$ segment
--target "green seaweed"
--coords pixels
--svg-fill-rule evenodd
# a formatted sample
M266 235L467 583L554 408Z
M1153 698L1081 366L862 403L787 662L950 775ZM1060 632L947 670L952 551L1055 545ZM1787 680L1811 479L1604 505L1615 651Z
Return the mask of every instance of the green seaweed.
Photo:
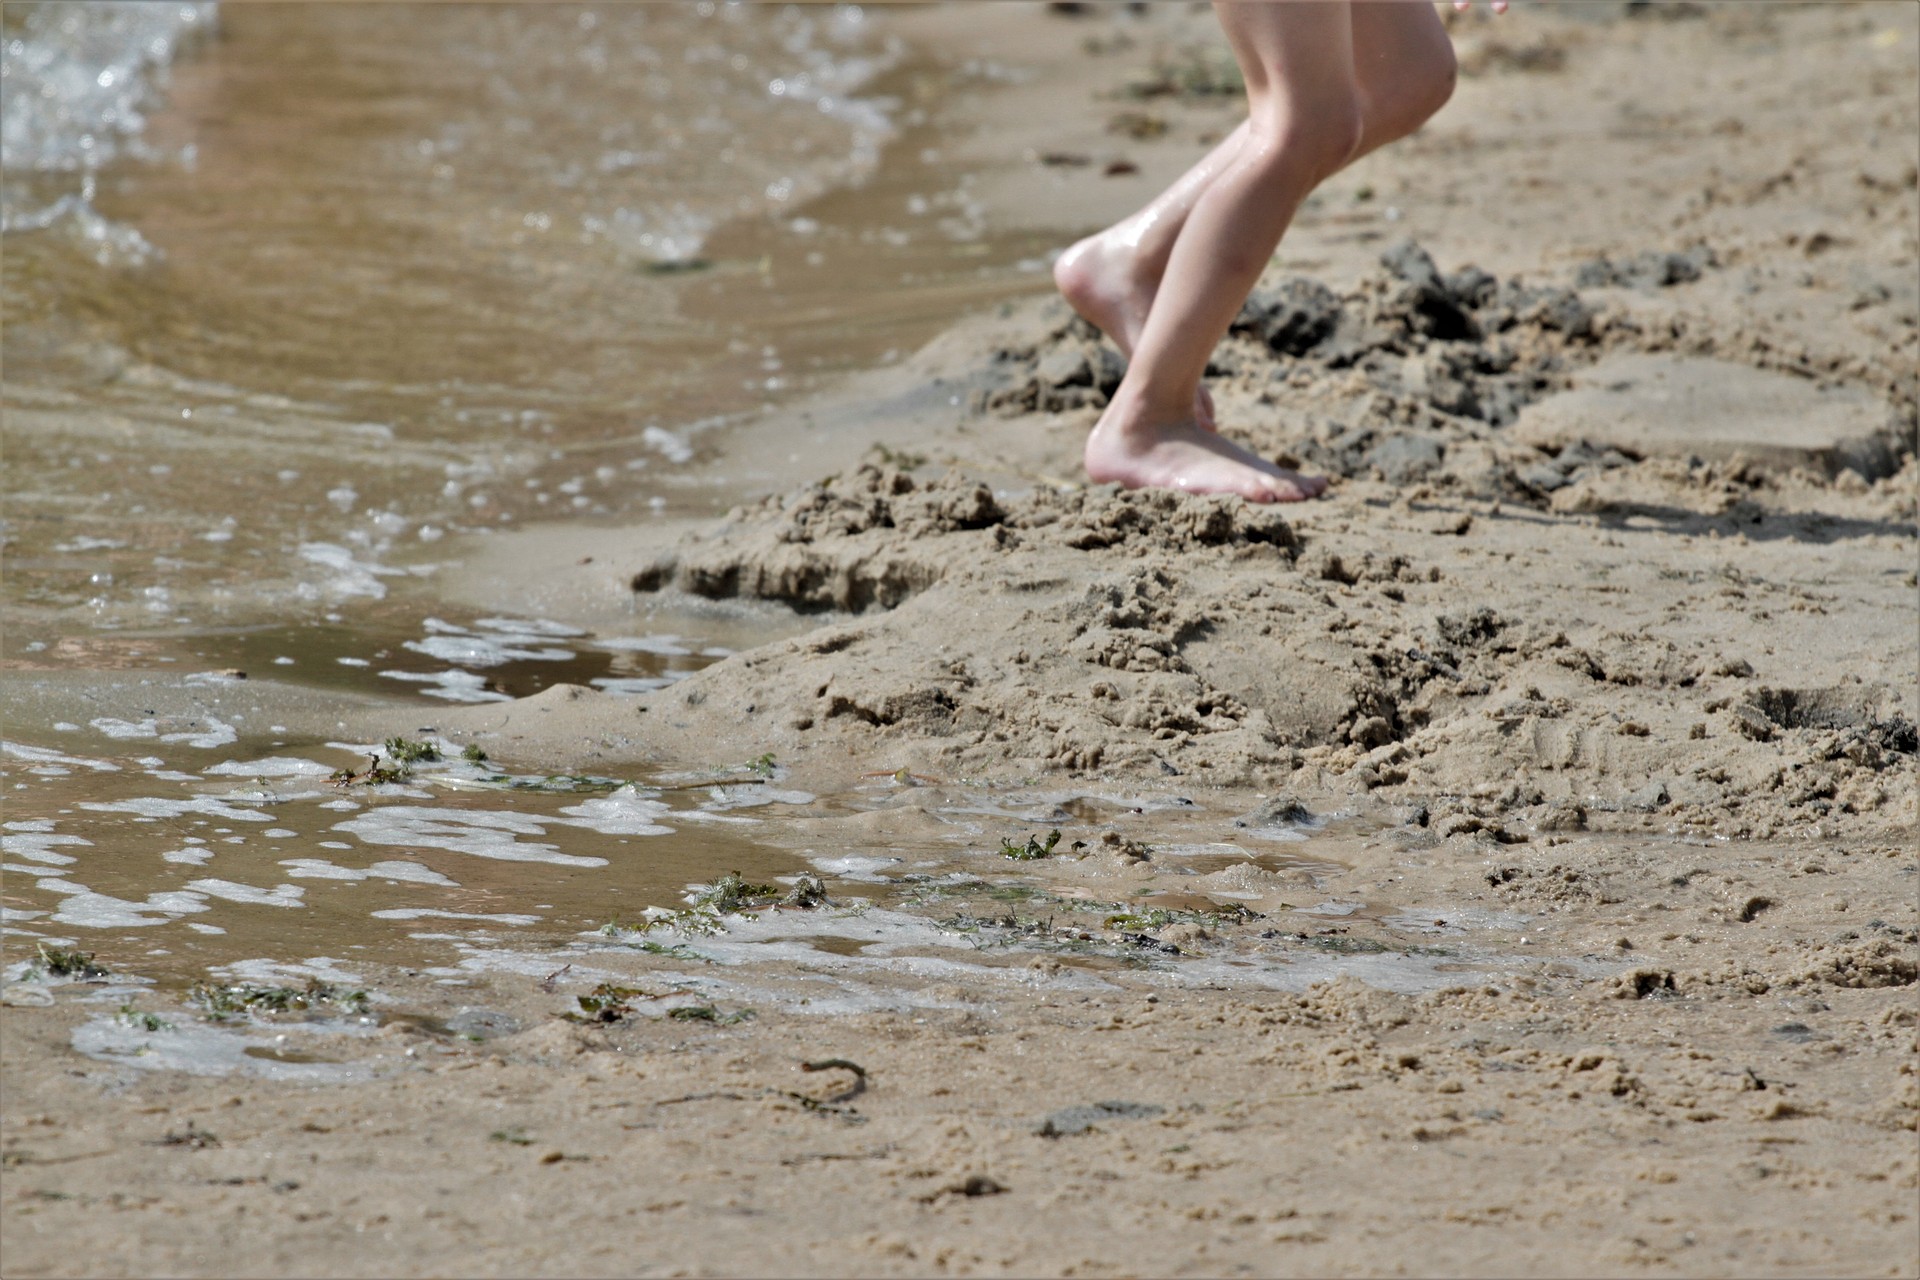
M48 976L70 978L83 981L100 979L110 976L110 970L94 963L95 953L51 946L43 942L37 945L38 960L30 968Z
M380 754L376 753L369 757L367 770L358 772L350 768L340 768L330 775L329 780L335 786L344 787L354 785L377 785L403 782L411 777L411 770L400 764L384 765Z
M1191 923L1214 928L1265 918L1247 908L1236 905L1214 911L1177 910L1161 908L1136 909L1124 908L1107 915L1103 922L1105 927L1125 932L1151 931L1180 923Z
M600 1022L619 1022L633 1012L629 1000L636 997L657 998L658 993L651 993L639 988L622 986L609 982L602 982L589 993L575 997L583 1017L576 1020Z
M409 766L415 763L437 761L441 758L437 746L430 742L422 740L409 740L398 735L387 739L384 744L387 756L400 766Z
M485 763L488 759L488 753L478 745L469 743L462 751L462 759L476 765Z
M683 944L666 944L644 937L634 938L655 929L672 928L702 936L707 936L720 932L718 917L704 911L685 910L636 924L613 921L601 927L597 932L602 936L619 940L647 953L681 960L694 960L712 964L711 958Z
M692 903L696 909L707 908L719 914L736 914L755 907L765 906L781 897L782 891L776 886L745 881L738 871L732 871L696 896Z
M802 874L796 878L794 888L780 900L780 906L806 910L834 905L827 895L824 884L817 876Z
M516 1126L492 1131L488 1140L521 1146L531 1145L533 1141L522 1129Z
M1023 845L1018 845L1008 839L1002 839L1000 851L1002 857L1017 861L1030 861L1050 857L1061 838L1061 832L1057 828L1052 830L1044 842L1033 836L1029 836Z
M188 992L188 998L199 1005L208 1019L218 1021L243 1014L300 1012L327 1006L349 1013L364 1013L368 1006L368 995L364 990L348 989L314 979L304 988L243 984L221 986L203 983L194 985Z
M711 957L705 955L684 944L664 944L650 940L643 940L638 944L641 950L653 954L681 960L695 960L705 963L714 963Z

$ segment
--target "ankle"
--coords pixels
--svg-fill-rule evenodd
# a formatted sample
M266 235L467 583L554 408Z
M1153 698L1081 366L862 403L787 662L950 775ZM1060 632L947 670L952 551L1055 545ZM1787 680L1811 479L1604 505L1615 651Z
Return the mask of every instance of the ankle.
M1167 430L1192 424L1196 418L1195 410L1197 387L1192 385L1176 388L1157 386L1144 377L1135 377L1131 369L1128 378L1116 392L1106 412L1097 425L1113 433L1142 438L1156 437Z

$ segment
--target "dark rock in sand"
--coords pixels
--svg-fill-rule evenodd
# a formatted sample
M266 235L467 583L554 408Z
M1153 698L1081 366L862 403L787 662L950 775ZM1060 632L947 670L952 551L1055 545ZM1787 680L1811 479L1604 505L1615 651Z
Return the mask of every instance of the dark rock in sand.
M1257 289L1249 298L1234 326L1238 330L1253 333L1279 355L1304 355L1333 334L1340 320L1342 308L1339 298L1323 284L1305 277L1291 277L1271 289Z
M1480 328L1461 301L1442 278L1430 255L1413 240L1405 238L1382 254L1380 262L1402 286L1391 298L1390 307L1404 312L1412 328L1421 335L1444 340L1470 338L1478 335Z
M1718 266L1715 254L1705 245L1683 252L1649 252L1623 259L1596 258L1582 265L1576 273L1576 287L1624 287L1649 290L1695 281L1706 269Z

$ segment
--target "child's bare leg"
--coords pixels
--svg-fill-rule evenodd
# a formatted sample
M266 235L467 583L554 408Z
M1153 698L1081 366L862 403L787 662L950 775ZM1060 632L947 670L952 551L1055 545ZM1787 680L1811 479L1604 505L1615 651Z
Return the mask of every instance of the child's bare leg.
M1177 237L1196 198L1238 154L1248 130L1244 122L1146 207L1104 231L1075 243L1057 259L1053 272L1056 285L1078 314L1101 330L1130 359ZM1212 426L1213 410L1211 399L1202 387L1195 408L1203 425Z
M1437 12L1430 4L1388 0L1352 0L1351 11L1356 80L1359 88L1364 127L1354 160L1416 131L1448 102L1456 85L1456 61L1451 40Z
M1149 205L1106 230L1079 241L1060 256L1054 267L1056 284L1078 313L1109 336L1124 355L1131 358L1173 246L1195 199L1238 154L1249 130L1244 122ZM1446 30L1430 5L1402 0L1354 0L1350 7L1355 68L1364 126L1354 159L1413 132L1444 105L1454 88L1455 60ZM1213 403L1202 386L1195 408L1202 426L1213 425Z
M1216 10L1246 80L1249 102L1248 133L1236 153L1194 198L1173 247L1125 378L1088 439L1085 464L1092 479L1126 485L1235 493L1254 501L1298 500L1321 492L1327 482L1278 467L1206 431L1195 421L1194 398L1209 357L1269 259L1299 203L1314 186L1348 162L1363 138L1362 106L1354 69L1351 20L1347 0L1296 0L1281 4L1216 0Z

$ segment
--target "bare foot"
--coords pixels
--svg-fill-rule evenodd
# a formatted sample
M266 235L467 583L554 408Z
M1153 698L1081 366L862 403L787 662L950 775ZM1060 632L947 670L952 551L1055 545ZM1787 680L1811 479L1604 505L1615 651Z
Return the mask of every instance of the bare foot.
M1324 477L1308 476L1277 466L1190 420L1149 425L1132 405L1111 404L1090 435L1085 449L1085 466L1089 477L1098 483L1116 482L1127 488L1164 488L1200 493L1231 493L1254 502L1300 501L1320 495L1329 484Z
M1158 286L1159 278L1145 279L1135 273L1136 252L1112 230L1079 241L1058 257L1052 271L1058 289L1078 314L1113 340L1123 356L1130 360ZM1209 432L1215 429L1215 408L1211 395L1204 386L1197 389L1194 408L1198 425Z

